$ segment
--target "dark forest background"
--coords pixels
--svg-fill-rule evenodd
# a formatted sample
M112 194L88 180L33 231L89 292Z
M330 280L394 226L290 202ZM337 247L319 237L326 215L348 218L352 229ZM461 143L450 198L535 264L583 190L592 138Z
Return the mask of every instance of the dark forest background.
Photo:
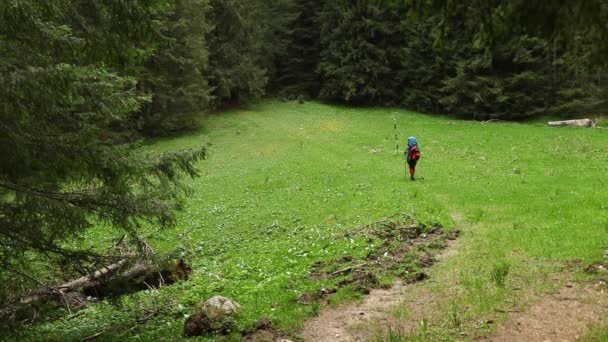
M332 0L208 1L182 0L159 16L159 33L164 39L155 43L153 56L136 73L142 92L153 99L132 119L136 129L147 134L160 134L193 126L192 116L202 111L213 111L228 105L244 105L265 96L305 100L312 99L358 106L398 106L423 112L448 114L481 120L492 119L516 120L536 116L573 116L594 114L605 110L607 76L601 56L606 50L608 6L604 1L573 3L558 1L552 3L517 1L350 1Z

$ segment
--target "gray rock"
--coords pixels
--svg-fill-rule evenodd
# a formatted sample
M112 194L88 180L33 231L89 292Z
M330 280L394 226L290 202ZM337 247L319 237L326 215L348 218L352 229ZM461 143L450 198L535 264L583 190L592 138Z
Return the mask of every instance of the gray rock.
M241 305L232 299L220 296L215 296L203 302L203 309L222 313L226 315L231 315L237 312L241 309Z

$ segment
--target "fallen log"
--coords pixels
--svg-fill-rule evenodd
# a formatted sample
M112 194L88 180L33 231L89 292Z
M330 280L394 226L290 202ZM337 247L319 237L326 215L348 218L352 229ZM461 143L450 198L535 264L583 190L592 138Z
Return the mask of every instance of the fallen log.
M152 288L157 288L166 284L169 285L182 280L187 280L191 273L191 267L186 264L182 259L164 264L156 264L148 260L143 260L136 263L121 273L105 279L85 283L79 290L88 295L95 297L104 297L118 295L129 292Z
M577 120L573 120L555 121L548 122L548 125L553 127L560 126L584 127L595 127L596 123L596 122L590 119L581 119Z
M134 289L138 290L143 288L158 287L164 284L171 284L181 280L187 280L191 272L191 268L182 259L166 264L156 264L149 260L138 261L121 272L129 263L130 258L124 258L90 274L59 285L46 287L23 297L18 301L1 309L0 318L5 318L23 309L43 302L52 300L65 301L69 308L69 304L65 294L77 293L81 295L94 294L95 298L109 295L120 295Z
M90 274L55 287L52 287L51 290L57 291L65 293L67 292L71 292L77 289L83 289L97 284L99 280L106 278L110 276L116 272L127 263L128 259L123 259L115 263L105 267ZM39 293L21 300L21 304L27 304L35 300L36 296L44 295Z
M358 265L347 267L343 269L331 273L332 276L339 275L339 274L351 272L351 271L362 267L367 265L367 263L363 263Z
M44 301L48 301L53 299L66 301L65 304L69 306L66 299L65 294L76 290L81 289L98 284L98 280L106 278L115 273L128 262L128 258L124 258L115 263L109 265L90 274L60 285L56 286L43 285L43 288L27 295L21 298L17 301L4 307L0 311L0 318L4 319L7 317L13 316L18 312L27 308L31 307Z

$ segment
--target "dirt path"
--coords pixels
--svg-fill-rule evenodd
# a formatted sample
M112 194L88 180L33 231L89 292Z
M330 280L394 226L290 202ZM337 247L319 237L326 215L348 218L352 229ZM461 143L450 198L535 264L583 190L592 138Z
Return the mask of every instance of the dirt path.
M493 336L477 339L480 342L510 342L514 341L537 342L552 342L575 341L588 334L591 328L605 323L608 316L608 289L606 279L592 283L580 283L569 281L558 293L546 294L537 298L531 305L520 312L511 312L506 322L499 327ZM306 322L299 336L305 341L367 341L374 338L376 332L384 333L388 327L399 327L406 331L414 330L422 317L434 316L432 305L442 300L434 293L424 290L427 286L423 283L406 285L399 281L392 288L372 290L362 303L323 310L319 316ZM441 263L459 253L458 243L453 241L436 257ZM407 320L395 319L392 310L405 302L409 316ZM559 274L557 281L562 282L573 274ZM408 292L418 293L414 299ZM607 274L608 265L602 270ZM463 340L471 340L464 335Z
M477 339L480 342L510 342L514 341L537 342L552 342L575 341L586 335L592 327L605 323L608 316L608 270L608 265L594 267L604 279L593 283L580 283L569 281L558 293L546 294L536 298L531 305L520 312L511 312L506 322L499 327L493 336ZM390 327L397 327L406 332L415 330L420 319L442 313L432 305L442 301L438 294L427 290L428 285L423 282L410 285L406 285L399 281L391 288L372 290L362 303L323 310L320 316L305 323L300 335L304 341L367 341L375 337L375 333L383 333ZM436 255L438 262L443 262L459 253L458 243L453 241L440 254ZM409 314L407 319L396 319L391 310L400 306L404 304ZM565 273L557 275L556 281L563 282L574 274ZM458 216L453 218L458 223L462 217ZM471 338L463 334L464 341Z
M325 342L333 342L342 341L346 342L361 341L367 341L373 337L374 331L368 326L373 322L384 322L387 327L391 323L390 310L402 302L404 293L413 285L408 285L398 280L391 289L375 289L365 296L363 303L322 310L319 316L306 322L300 335L304 341ZM453 241L442 252L435 257L441 262L457 254L458 246L457 241ZM357 326L366 327L361 329L356 329Z
M481 342L552 342L575 341L587 334L590 328L604 323L608 314L608 291L599 289L597 284L583 283L569 283L556 294L547 294L525 311L510 313L510 317L494 336L477 340ZM390 309L401 303L404 294L412 285L405 285L398 281L390 290L373 290L361 304L345 306L326 310L318 317L306 323L301 335L304 341L369 341L374 335L373 325L379 323L382 330L391 324L394 318L390 317ZM416 306L422 305L426 302L432 302L439 298L420 298ZM455 253L456 248L450 248L441 258L445 259ZM419 310L413 310L416 317Z
M538 342L552 341L550 342L575 341L588 333L589 328L604 323L608 314L608 293L599 289L597 285L586 283L569 283L556 294L547 295L524 312L511 314L506 324L494 336L480 341L511 342L515 341Z
M348 327L367 321L378 319L385 315L387 310L393 306L399 303L402 292L406 290L407 286L398 281L392 288L388 289L373 290L365 298L363 303L356 305L343 306L325 310L316 318L307 322L301 334L302 338L306 341L330 342L331 341L364 341L370 338L371 332L356 331L358 332L349 331Z

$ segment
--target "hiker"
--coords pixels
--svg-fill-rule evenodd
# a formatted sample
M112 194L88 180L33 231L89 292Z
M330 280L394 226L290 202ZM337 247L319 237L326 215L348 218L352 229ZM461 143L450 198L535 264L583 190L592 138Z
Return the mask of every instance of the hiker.
M411 180L414 181L415 179L415 171L416 165L421 156L419 147L418 146L416 137L408 137L408 144L405 153L411 176Z

